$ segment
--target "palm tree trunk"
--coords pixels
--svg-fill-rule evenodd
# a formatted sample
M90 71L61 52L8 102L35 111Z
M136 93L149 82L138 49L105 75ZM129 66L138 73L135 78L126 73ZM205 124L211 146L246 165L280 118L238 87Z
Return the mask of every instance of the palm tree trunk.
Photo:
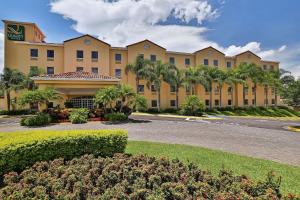
M177 86L176 88L176 108L178 111L179 107L179 90Z
M211 82L209 88L210 86L210 109L212 109L212 84Z
M231 87L231 105L232 103L231 107L234 107L234 93L233 95L235 85L233 84Z
M245 105L245 86L243 84L243 103L242 104L244 108Z
M257 85L255 82L254 87L254 104L256 107L257 97Z
M6 91L7 107L7 110L10 111L11 109L11 99L10 92L8 91Z
M138 89L139 83L139 79L140 78L136 77L136 86L137 94L139 94L139 87Z
M276 88L274 89L275 95L275 106L277 106L277 93Z
M220 90L219 96L220 100L220 107L222 107L222 86L221 85L219 86Z
M160 88L157 88L157 107L159 113L160 111Z
M266 87L267 89L265 93L266 97L265 95L265 102L266 100L265 105L267 108L268 104L268 87Z

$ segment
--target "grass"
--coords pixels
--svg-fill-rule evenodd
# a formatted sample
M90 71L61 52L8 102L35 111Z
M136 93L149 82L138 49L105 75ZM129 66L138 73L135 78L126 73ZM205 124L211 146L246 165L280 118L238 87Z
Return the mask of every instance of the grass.
M277 119L283 118L287 118L300 120L300 112L293 110L285 108L277 107L271 107L267 108L263 107L250 107L246 108L242 108L218 110L212 110L206 111L207 114L218 115L235 116L256 117L275 118L279 118Z
M233 154L215 150L185 145L167 144L146 142L134 141L129 141L126 152L132 154L145 154L158 157L164 156L173 159L177 158L185 163L192 162L198 164L202 169L211 171L215 176L219 170L223 168L232 170L236 174L245 174L257 181L265 179L268 172L273 170L277 175L282 177L281 191L285 194L291 193L300 194L300 168L298 167L282 164L271 161L259 159Z

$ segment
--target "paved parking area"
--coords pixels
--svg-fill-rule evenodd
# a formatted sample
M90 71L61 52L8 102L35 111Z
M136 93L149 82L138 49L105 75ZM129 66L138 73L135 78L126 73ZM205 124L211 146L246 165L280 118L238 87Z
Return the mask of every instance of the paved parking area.
M114 129L118 128L128 130L130 140L137 140L170 143L193 145L245 155L253 157L267 159L279 162L300 166L300 134L282 129L280 127L290 123L300 124L297 122L272 121L268 120L259 122L254 120L230 121L220 121L210 120L212 121L202 120L188 121L184 119L172 119L157 117L133 116L137 121L133 123L116 124L112 125L98 122L90 122L86 124L74 125L69 123L63 124L57 124L37 129L53 129L57 130L74 129ZM29 128L20 127L17 123L18 119L0 119L0 132L23 130L28 130ZM272 123L281 124L275 128L272 128ZM267 127L262 127L262 124L267 125Z

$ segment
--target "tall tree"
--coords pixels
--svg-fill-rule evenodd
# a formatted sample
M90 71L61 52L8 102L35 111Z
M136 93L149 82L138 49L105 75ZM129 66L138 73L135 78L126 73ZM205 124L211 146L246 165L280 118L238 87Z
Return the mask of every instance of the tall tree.
M250 79L254 86L253 88L254 90L254 104L256 107L257 97L257 86L260 85L265 82L264 80L265 74L261 67L258 66L254 64L249 64L247 67L248 75Z
M11 109L11 91L16 91L21 89L24 88L24 81L25 77L24 74L17 70L16 69L4 68L4 70L3 74L0 75L0 86L6 95L7 105L7 110L10 111Z
M137 56L135 62L132 64L128 64L125 69L126 74L130 73L128 72L133 72L131 73L135 74L136 88L137 93L139 93L139 89L138 88L140 81L141 80L145 77L144 76L143 72L145 71L144 69L148 66L152 64L150 60L146 59L144 59L142 55L138 55L140 56Z
M174 86L175 87L176 99L176 109L179 109L179 89L184 85L185 81L185 72L184 70L180 70L174 65L170 65L167 67L167 71L164 77L164 79L170 86Z
M201 68L204 72L204 77L207 83L207 86L210 93L210 109L212 109L212 99L213 84L216 83L217 83L219 75L220 75L220 69L217 68L219 67L208 67L202 66Z
M229 69L224 73L226 73L226 77L227 77L225 81L226 84L231 87L231 92L230 90L232 105L233 107L235 104L234 97L234 93L236 89L236 85L241 83L244 81L238 78L236 70L230 69Z
M40 68L36 67L31 67L29 72L27 76L25 78L25 86L26 86L28 90L33 90L37 89L37 87L34 82L31 78L35 76L40 76L38 75L44 74L44 70Z
M220 105L222 108L222 93L223 87L226 82L228 78L227 73L224 71L220 69L218 69L217 76L215 80L217 83L219 87L219 95Z
M201 84L202 86L207 87L207 80L205 79L203 67L189 67L185 72L185 85L191 89L192 93L192 95L197 95L197 87L196 89L197 84Z
M144 77L147 82L147 87L150 88L153 84L157 94L157 107L158 111L160 111L161 101L161 86L165 76L167 72L167 64L165 64L160 61L155 61L157 62L153 62L146 67L142 70L141 71L141 75L142 73Z
M245 105L245 98L246 94L245 90L246 86L248 86L247 82L250 80L249 75L249 68L247 63L241 63L236 69L236 77L240 80L243 87L243 105Z
M134 96L135 98L135 93L132 87L128 85L124 84L123 85L119 85L118 88L118 95L120 99L121 104L120 108L120 112L122 112L124 107L126 106L130 106L128 105L133 104Z

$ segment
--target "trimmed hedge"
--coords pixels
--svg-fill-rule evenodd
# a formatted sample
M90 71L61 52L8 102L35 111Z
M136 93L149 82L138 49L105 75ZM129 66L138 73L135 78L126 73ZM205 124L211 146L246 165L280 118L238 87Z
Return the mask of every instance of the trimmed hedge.
M104 117L106 120L114 122L122 121L126 121L128 118L128 116L123 113L108 113L110 114L106 114Z
M53 161L37 163L19 174L13 172L5 175L4 183L0 191L0 199L97 199L108 200L113 199L132 200L190 200L194 199L221 200L259 200L299 199L296 195L290 194L287 196L282 196L280 189L280 178L277 178L273 173L269 173L265 180L256 182L243 175L236 176L232 172L224 170L220 170L219 175L215 176L193 164L185 165L178 160L171 160L164 158L157 158L146 156L129 156L121 154L117 154L112 158L95 157L91 155L87 155L67 161L63 159L57 159Z
M122 130L83 130L51 131L37 130L39 131L33 131L6 133L0 133L0 176L9 171L20 171L33 164L38 161L46 161L58 158L72 159L72 158L86 154L93 154L97 156L111 156L116 153L124 153L127 142L127 132Z
M30 127L35 126L42 126L47 125L51 123L51 119L50 115L44 113L40 113L34 116L25 117L21 119L20 124L22 126L26 126Z
M35 114L36 112L37 111L26 109L22 109L24 110L13 110L9 111L5 110L0 110L0 115L22 115Z

